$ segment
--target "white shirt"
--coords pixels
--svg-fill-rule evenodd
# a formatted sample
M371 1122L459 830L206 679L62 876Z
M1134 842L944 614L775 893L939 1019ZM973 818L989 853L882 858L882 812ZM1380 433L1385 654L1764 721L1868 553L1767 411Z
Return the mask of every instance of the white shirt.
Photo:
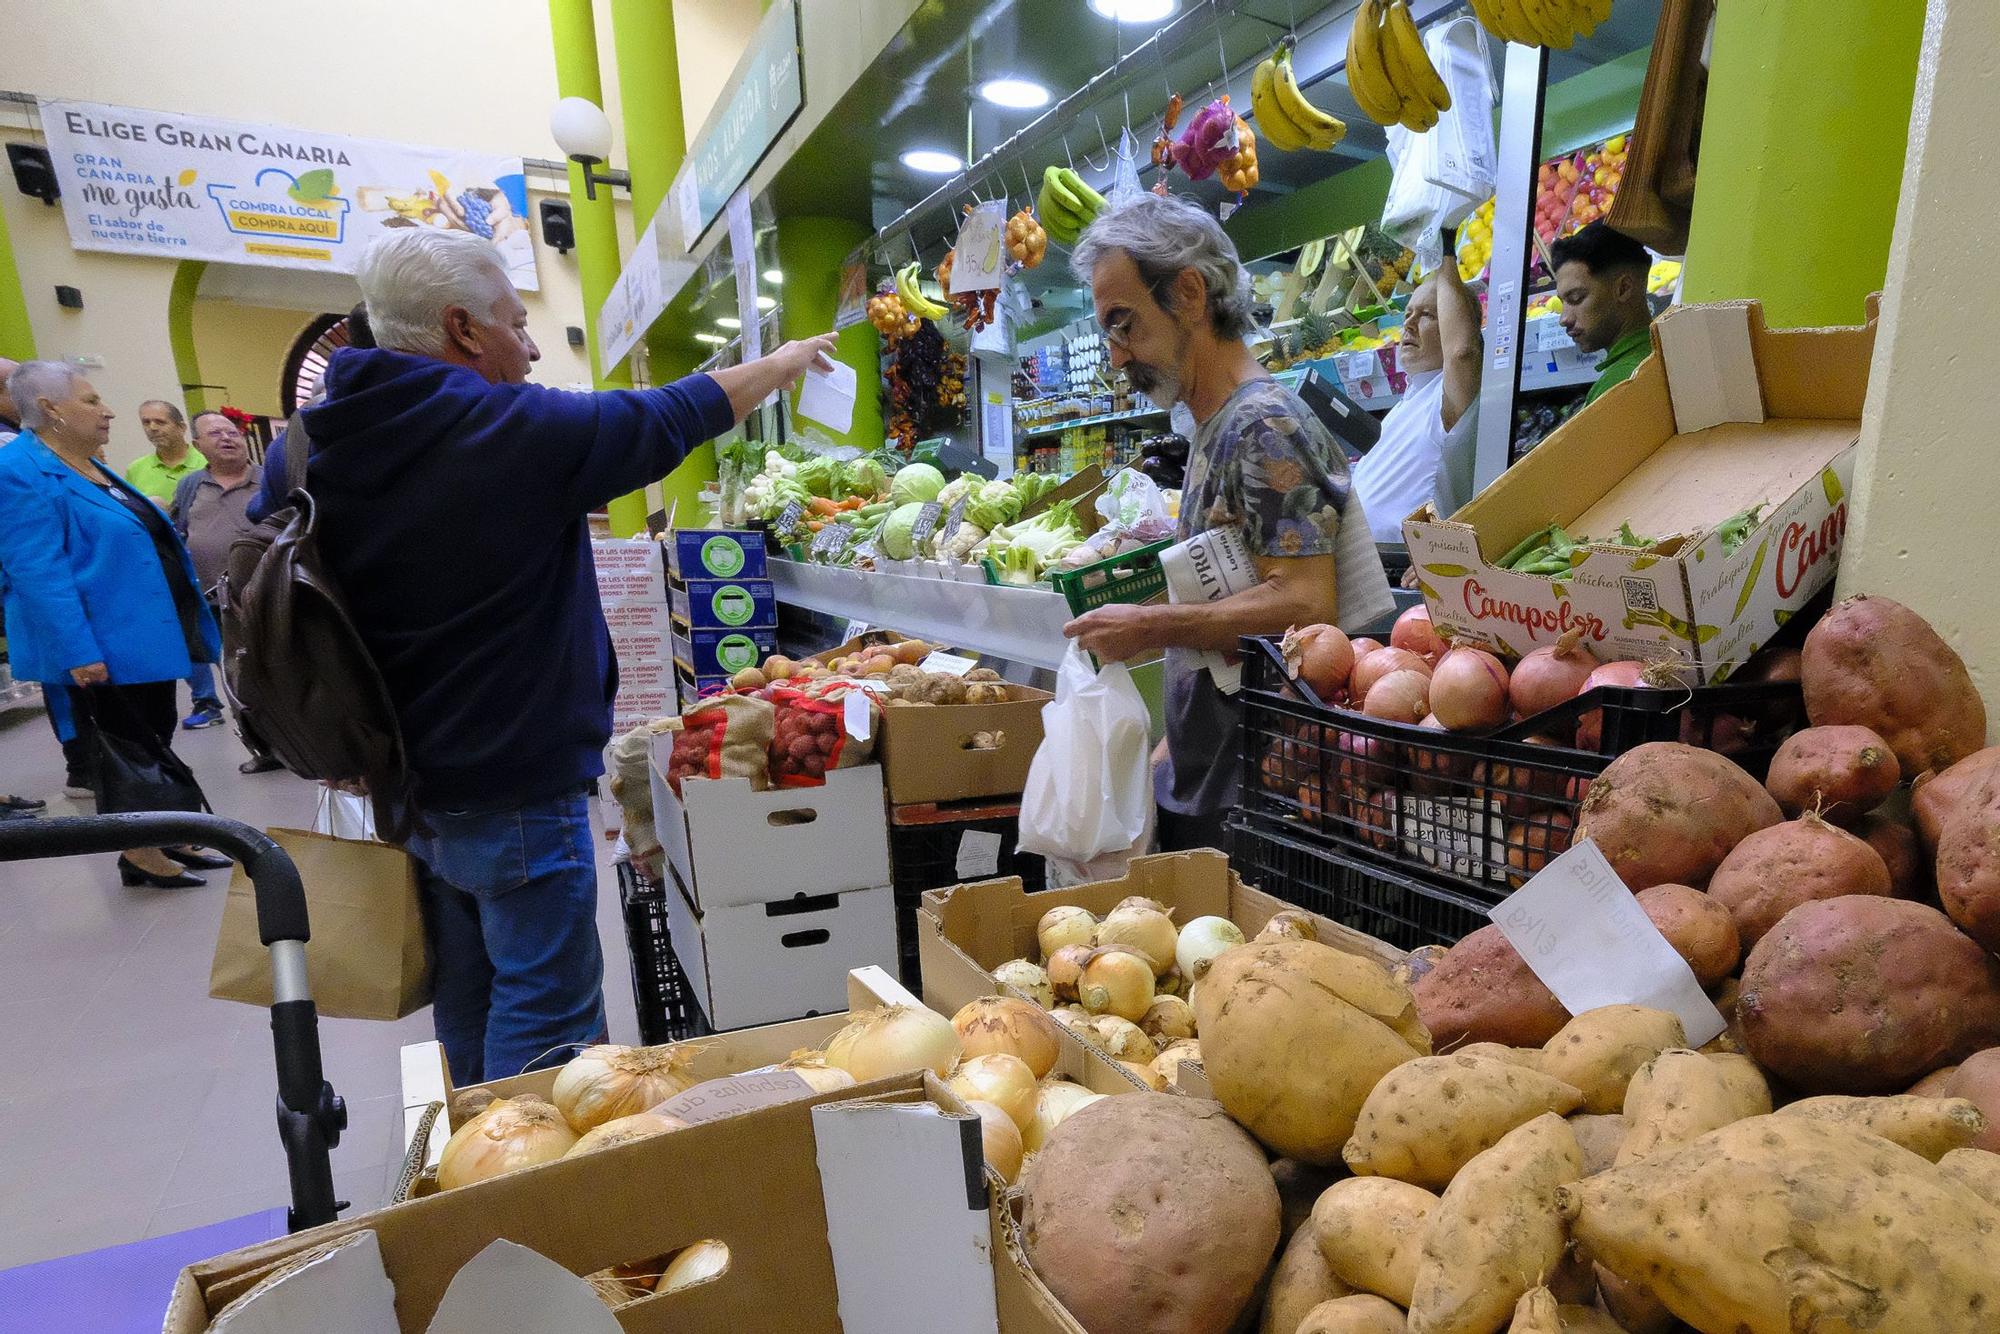
M1378 441L1352 468L1354 492L1361 501L1376 543L1402 543L1402 521L1432 499L1446 436L1442 415L1444 373L1440 370L1409 374L1402 399L1385 416Z

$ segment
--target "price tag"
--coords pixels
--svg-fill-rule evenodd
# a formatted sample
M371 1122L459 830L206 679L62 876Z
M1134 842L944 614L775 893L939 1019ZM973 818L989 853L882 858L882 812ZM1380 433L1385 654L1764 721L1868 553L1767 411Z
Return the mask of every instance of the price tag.
M827 523L814 537L808 552L813 559L825 561L829 560L843 548L846 538L846 531L843 526L835 523Z
M943 521L940 545L949 542L963 523L965 513L969 500L969 494L960 496L951 507Z
M1003 841L1002 835L997 832L966 830L962 835L956 859L956 873L963 881L995 876L998 871L1000 853Z
M977 659L948 653L940 650L932 652L920 664L921 669L927 672L933 672L962 676L978 665Z
M844 696L843 714L845 729L855 740L866 741L872 733L870 695L866 690L849 690Z
M927 502L922 507L911 528L912 548L920 559L928 554L928 542L937 525L942 509L936 502Z
M805 512L805 506L800 502L794 501L787 504L774 521L773 531L782 537L794 533L799 527Z

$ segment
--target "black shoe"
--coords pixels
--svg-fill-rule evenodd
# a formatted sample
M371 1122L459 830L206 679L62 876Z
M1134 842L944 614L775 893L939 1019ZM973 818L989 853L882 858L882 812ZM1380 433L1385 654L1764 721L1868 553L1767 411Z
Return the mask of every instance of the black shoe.
M188 851L171 848L162 848L164 855L185 867L197 870L219 870L231 867L234 863L229 858L197 851Z
M238 773L249 775L277 771L284 768L283 763L274 757L267 755L256 755L238 765Z
M15 795L0 795L0 813L17 814L28 814L42 812L46 807L46 802L42 800L25 798Z
M122 883L127 887L146 886L157 888L179 888L204 886L207 882L203 877L187 874L161 876L147 871L121 854L117 863Z

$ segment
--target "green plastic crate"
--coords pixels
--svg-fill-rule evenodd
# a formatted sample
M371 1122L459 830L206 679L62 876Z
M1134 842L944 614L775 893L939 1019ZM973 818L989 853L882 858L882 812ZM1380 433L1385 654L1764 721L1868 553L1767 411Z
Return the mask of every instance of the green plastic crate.
M1105 605L1145 603L1161 595L1166 591L1166 577L1160 562L1160 554L1174 544L1172 539L1164 539L1077 569L1052 571L1049 576L1052 586L1065 596L1073 612L1078 614Z

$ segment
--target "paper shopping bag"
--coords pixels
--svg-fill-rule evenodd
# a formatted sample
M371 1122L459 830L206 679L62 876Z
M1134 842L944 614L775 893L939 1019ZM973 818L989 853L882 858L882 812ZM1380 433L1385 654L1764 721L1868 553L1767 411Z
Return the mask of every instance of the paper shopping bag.
M414 861L401 848L377 842L337 838L304 830L275 828L266 831L296 863L306 894L310 935L305 951L312 998L321 1016L394 1021L419 1009L431 1001L431 976ZM262 1006L273 1003L269 952L259 939L253 885L240 864L232 875L211 972L210 996Z

